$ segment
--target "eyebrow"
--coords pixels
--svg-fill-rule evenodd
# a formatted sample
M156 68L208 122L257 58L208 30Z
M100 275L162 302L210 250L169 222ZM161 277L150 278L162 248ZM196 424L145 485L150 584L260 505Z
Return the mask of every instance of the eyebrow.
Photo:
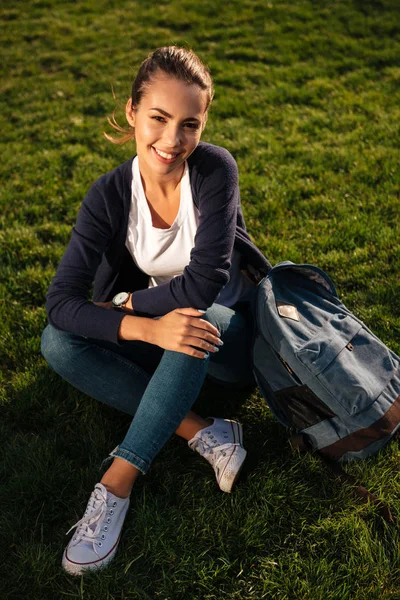
M171 115L162 109L154 107L149 109L150 110L155 110L159 112L165 116L169 118L171 118ZM194 117L189 117L183 120L186 121L191 121L200 122L199 119L198 119Z

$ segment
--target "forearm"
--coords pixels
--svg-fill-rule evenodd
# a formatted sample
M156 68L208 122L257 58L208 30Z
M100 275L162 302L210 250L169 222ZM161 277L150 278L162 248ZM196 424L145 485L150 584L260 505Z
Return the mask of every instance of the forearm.
M156 323L153 319L131 315L127 314L121 321L118 334L119 340L131 341L135 340L150 343L154 343L154 330Z
M78 297L71 297L60 293L58 297L52 296L46 304L47 312L49 321L52 326L58 329L86 337L118 343L118 333L121 321L124 317L123 311L107 310L107 306L96 306L96 304Z

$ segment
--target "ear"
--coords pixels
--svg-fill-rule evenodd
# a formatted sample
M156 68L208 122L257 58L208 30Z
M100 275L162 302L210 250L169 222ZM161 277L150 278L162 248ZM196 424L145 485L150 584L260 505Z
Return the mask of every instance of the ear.
M126 118L130 126L134 128L135 126L135 112L133 108L132 107L132 100L133 99L129 98L126 104Z

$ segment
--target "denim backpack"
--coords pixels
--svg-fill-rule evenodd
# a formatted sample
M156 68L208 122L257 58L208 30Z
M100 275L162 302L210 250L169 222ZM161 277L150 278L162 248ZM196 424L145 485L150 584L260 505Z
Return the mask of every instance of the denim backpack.
M282 424L296 429L299 435L294 437L332 462L363 458L376 452L393 437L400 424L400 359L389 349L356 317L339 300L333 283L326 273L312 265L284 262L276 265L260 283L254 297L255 333L252 358L254 374L259 388L271 410Z

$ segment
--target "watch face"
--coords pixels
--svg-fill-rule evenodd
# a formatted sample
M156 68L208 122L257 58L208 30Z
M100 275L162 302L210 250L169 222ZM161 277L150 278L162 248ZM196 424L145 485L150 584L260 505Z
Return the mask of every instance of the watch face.
M127 292L121 292L114 296L113 300L113 304L116 306L120 306L126 303L129 297L129 293Z

